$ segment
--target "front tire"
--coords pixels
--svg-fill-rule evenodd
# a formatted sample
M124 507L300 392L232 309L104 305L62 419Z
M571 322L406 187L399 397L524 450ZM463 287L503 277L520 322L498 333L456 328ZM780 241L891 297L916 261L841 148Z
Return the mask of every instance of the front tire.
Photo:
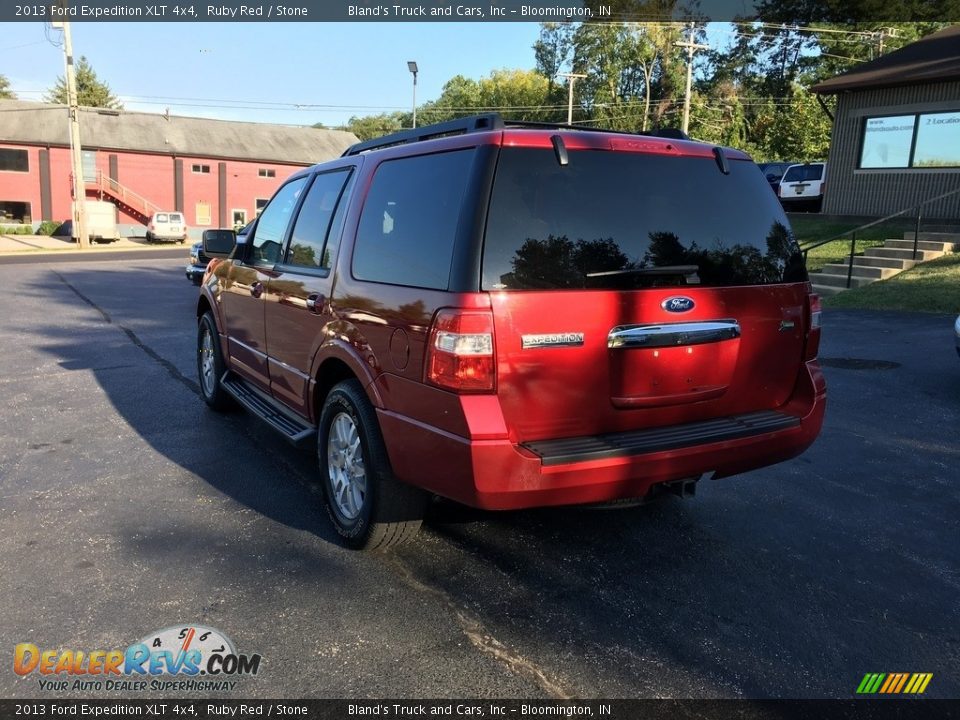
M374 409L358 381L349 379L335 386L325 400L321 415L318 436L318 456L326 508L337 532L348 546L355 549L379 550L410 541L419 531L428 501L427 493L394 479Z
M201 318L198 329L197 354L198 375L201 395L205 403L213 409L219 411L226 411L235 407L234 399L222 388L221 379L225 372L225 364L223 360L219 338L212 313L208 311Z

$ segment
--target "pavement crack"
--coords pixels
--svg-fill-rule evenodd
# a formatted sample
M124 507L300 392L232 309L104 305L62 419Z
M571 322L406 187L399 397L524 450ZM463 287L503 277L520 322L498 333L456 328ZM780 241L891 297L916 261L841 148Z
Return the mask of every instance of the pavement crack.
M115 326L125 334L132 344L142 351L155 362L167 371L172 378L185 386L196 395L200 395L200 390L197 383L181 373L175 365L161 356L141 339L133 330L113 320L109 313L98 305L67 280L61 273L51 269L52 273L79 298L100 314L105 322Z
M475 648L505 665L514 673L531 679L545 692L554 699L569 700L575 697L549 676L533 662L508 647L491 635L481 621L475 617L443 590L427 585L415 577L411 570L397 556L388 556L388 563L395 569L406 584L419 591L436 597L453 612L463 633Z

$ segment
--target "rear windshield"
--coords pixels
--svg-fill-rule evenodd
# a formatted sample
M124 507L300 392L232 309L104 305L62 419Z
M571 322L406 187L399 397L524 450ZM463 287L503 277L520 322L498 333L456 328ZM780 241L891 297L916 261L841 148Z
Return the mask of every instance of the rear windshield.
M685 285L723 286L805 281L807 275L785 214L763 176L752 162L729 161L730 175L724 175L713 158L688 158L602 151L570 151L568 165L560 166L552 149L503 148L498 164L485 235L482 281L483 289L625 289Z
M168 220L172 223L182 223L184 217L179 213L171 213Z
M784 182L794 182L822 180L824 166L821 164L814 165L794 166L789 169L783 179Z
M168 216L165 214L157 214L155 217L155 222L160 223L164 223L168 222Z

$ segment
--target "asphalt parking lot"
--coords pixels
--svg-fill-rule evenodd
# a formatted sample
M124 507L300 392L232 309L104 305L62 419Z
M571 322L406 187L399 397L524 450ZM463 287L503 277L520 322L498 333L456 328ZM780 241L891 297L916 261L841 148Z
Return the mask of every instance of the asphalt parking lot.
M240 680L236 697L850 698L867 672L933 672L927 698L960 697L960 361L954 351L950 316L827 311L821 352L830 389L825 429L813 448L793 461L735 478L701 483L696 497L619 510L565 509L489 515L440 502L418 542L386 555L360 555L340 547L313 490L314 464L311 454L294 450L251 416L210 413L198 397L194 361L196 288L183 278L183 261L137 255L124 260L79 263L38 258L27 264L0 263L0 378L3 430L0 434L0 697L118 697L117 693L41 691L35 674L20 678L10 668L15 643L30 642L42 649L111 650L170 626L200 624L224 631L242 652L262 654L260 673Z

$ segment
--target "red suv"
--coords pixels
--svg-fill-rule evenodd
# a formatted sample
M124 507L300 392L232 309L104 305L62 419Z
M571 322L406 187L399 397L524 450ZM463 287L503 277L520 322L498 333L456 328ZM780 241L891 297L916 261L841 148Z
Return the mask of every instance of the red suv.
M657 489L689 490L702 476L723 477L795 457L813 442L822 424L826 388L817 360L821 311L785 215L756 164L739 151L668 137L513 124L489 114L409 131L352 146L341 158L296 173L278 190L245 237L236 242L217 231L205 239L205 254L214 257L203 279L198 307L198 364L203 398L216 410L238 402L296 443L315 442L328 512L338 532L352 547L385 547L415 535L431 493L490 510L644 498Z

